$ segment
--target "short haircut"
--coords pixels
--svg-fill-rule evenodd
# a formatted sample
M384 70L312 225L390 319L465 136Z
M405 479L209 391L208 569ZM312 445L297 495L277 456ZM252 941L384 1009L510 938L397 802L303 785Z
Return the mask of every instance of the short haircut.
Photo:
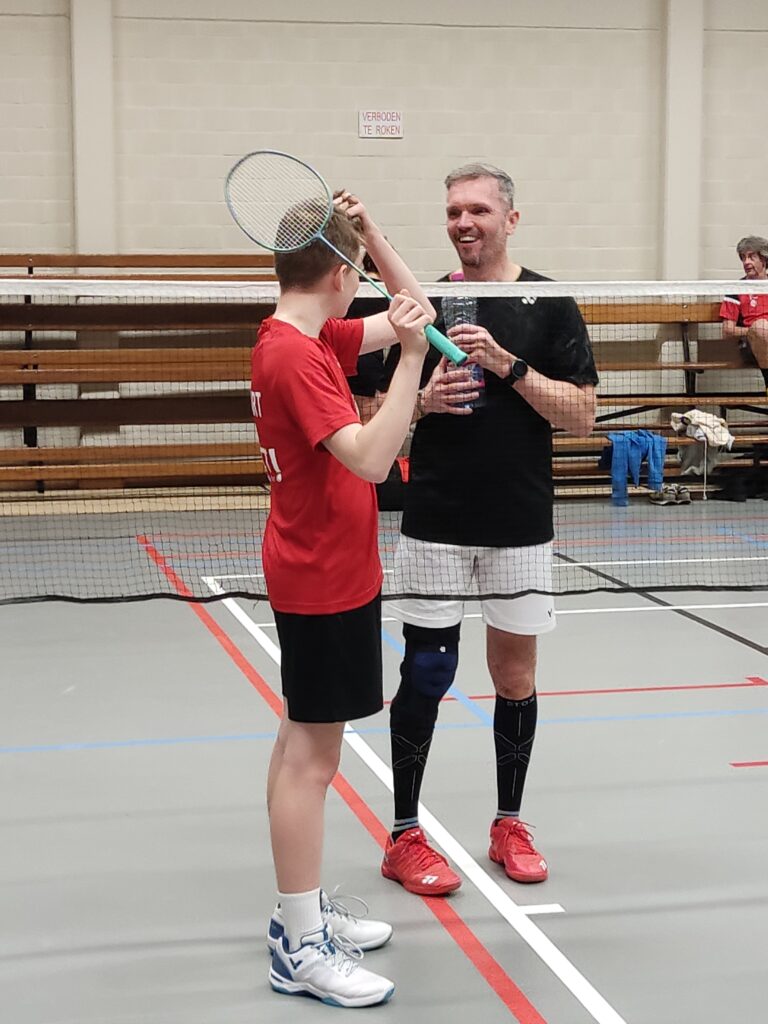
M515 188L513 180L505 171L491 164L475 162L464 165L449 173L444 182L446 189L459 182L487 177L497 180L500 195L507 204L510 210L514 209L514 194Z
M277 278L282 290L306 290L317 284L328 272L343 262L322 240L315 238L311 243L300 249L288 252L276 252L275 257L275 269ZM353 263L358 259L362 245L362 239L358 224L344 213L334 210L323 232L324 237ZM291 218L297 215L297 211L289 211L285 218Z
M760 236L746 236L737 243L737 254L741 260L747 252L753 252L759 255L767 266L768 264L768 239Z

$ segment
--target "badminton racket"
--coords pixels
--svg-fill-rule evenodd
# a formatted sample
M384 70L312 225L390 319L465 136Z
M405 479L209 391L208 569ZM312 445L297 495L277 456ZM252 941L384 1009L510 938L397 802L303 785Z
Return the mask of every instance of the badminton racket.
M316 240L320 240L388 300L393 301L390 293L335 247L323 234L333 212L333 196L327 184L318 172L305 162L286 153L270 150L261 150L245 155L230 169L225 182L225 195L227 204L234 221L249 238L260 246L274 252L292 252L302 249ZM428 341L457 366L466 362L467 355L431 324L424 330Z

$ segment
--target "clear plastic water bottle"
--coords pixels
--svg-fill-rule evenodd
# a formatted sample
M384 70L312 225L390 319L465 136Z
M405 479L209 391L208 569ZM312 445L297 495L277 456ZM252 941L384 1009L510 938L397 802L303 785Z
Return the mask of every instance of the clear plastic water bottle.
M477 300L475 296L459 295L442 296L441 303L442 316L446 331L453 327L465 324L477 324ZM484 372L483 367L476 363L468 363L466 367L470 370L472 379L477 385L480 397L464 404L464 408L476 409L485 405Z

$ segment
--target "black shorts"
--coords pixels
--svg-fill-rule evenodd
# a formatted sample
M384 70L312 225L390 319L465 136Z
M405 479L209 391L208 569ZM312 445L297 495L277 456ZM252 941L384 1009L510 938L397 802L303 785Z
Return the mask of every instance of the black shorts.
M381 595L358 609L327 615L304 615L273 611L281 649L281 677L288 718L292 721L314 723L344 722L369 716L383 708L381 637Z

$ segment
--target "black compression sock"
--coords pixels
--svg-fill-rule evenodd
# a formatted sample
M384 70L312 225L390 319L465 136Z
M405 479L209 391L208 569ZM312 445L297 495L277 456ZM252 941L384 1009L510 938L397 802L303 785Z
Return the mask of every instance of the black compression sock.
M494 734L497 768L498 809L497 817L517 816L520 810L527 771L535 735L537 718L537 696L535 692L529 697L520 701L513 701L497 696L494 717Z
M390 726L395 816L393 838L418 825L418 806L421 786L441 700L453 681L458 661L459 625L430 629L405 623L403 629L405 648L401 670L401 683L390 709Z
M394 794L395 826L392 833L393 839L418 823L418 806L422 781L439 708L439 699L428 698L415 692L406 684L402 684L390 707L391 749Z

